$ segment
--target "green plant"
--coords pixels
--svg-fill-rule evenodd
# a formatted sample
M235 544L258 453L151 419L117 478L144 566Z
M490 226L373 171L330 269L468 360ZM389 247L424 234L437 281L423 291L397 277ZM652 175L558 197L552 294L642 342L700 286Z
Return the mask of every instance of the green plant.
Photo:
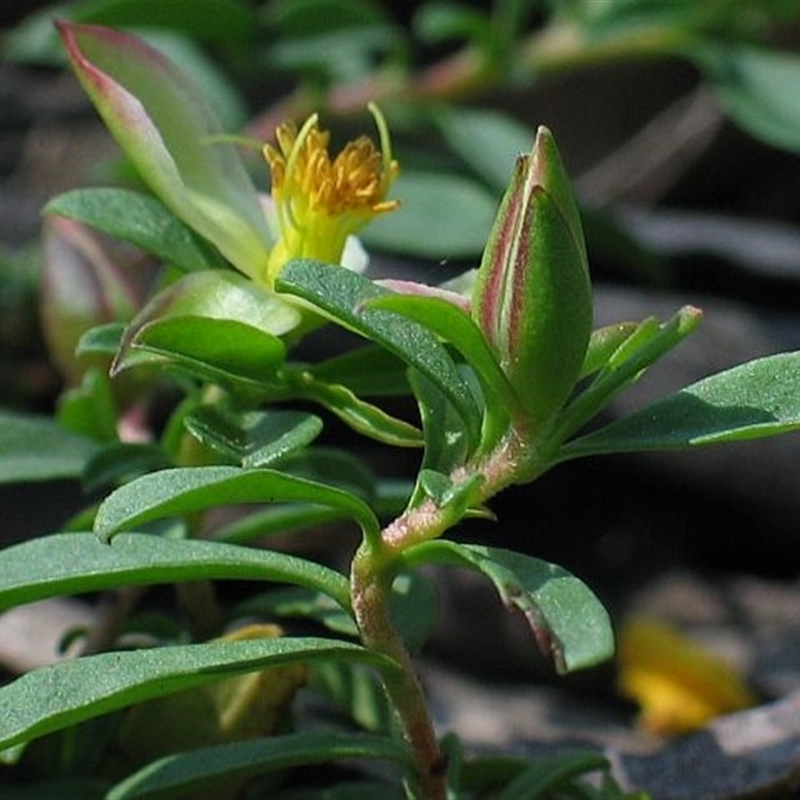
M52 299L53 329L78 345L81 380L62 400L57 421L8 414L0 418L6 480L77 476L104 498L61 531L0 552L0 608L59 594L115 591L130 599L131 587L175 582L187 625L103 616L84 657L30 672L1 688L0 748L24 772L41 757L61 764L60 797L76 785L81 797L125 798L235 795L249 780L267 781L276 796L459 798L533 799L560 791L573 796L623 797L608 776L599 790L580 778L606 765L595 755L573 754L541 761L467 756L453 737L438 738L411 656L424 642L434 609L422 566L444 564L476 571L493 584L504 603L524 613L541 648L563 673L594 665L613 654L613 637L607 614L590 589L562 568L513 551L450 540L446 534L470 516L493 517L488 504L510 485L530 482L566 460L607 453L679 448L779 434L800 427L800 353L764 358L707 378L627 418L587 431L586 426L642 373L696 329L701 312L687 306L666 322L650 319L592 330L591 287L579 214L552 135L540 128L530 154L519 158L477 270L460 281L464 289L371 279L347 267L349 237L397 204L387 198L397 172L386 123L374 107L381 149L360 138L332 162L315 116L299 129L281 127L277 147L265 150L273 178L271 205L259 198L236 152L193 85L156 52L131 35L91 26L62 24L61 34L77 76L154 197L124 189L82 189L56 198L47 207L51 243L80 252L112 320L94 328ZM324 423L314 404L383 446L422 448L418 476L407 488L380 480L352 452L316 445ZM270 538L342 519L356 524L361 537L347 574L269 546ZM156 291L139 309L120 271L91 257L85 225L133 244L164 265ZM293 729L281 715L307 671L314 685L349 716L337 731ZM354 758L390 765L332 788L306 790L283 781L297 765ZM367 344L320 362L300 360L298 346L326 324L354 333ZM137 419L167 375L182 394L154 441L138 442ZM223 636L224 624L254 614L312 621L324 635L289 636L262 624ZM217 598L214 581L289 585L236 604ZM414 397L418 422L392 415L377 403L389 394ZM119 636L138 623L155 647L123 649ZM220 525L212 521L215 508L256 507ZM195 730L209 713L234 722L207 733ZM171 736L155 736L154 718Z

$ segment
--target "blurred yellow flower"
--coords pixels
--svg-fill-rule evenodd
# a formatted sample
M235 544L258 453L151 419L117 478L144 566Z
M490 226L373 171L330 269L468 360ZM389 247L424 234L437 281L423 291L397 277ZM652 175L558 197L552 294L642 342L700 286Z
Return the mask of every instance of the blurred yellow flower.
M348 236L356 233L374 218L398 207L398 201L385 198L399 171L398 163L393 159L387 125L377 107L369 105L379 131L381 150L377 149L370 138L363 136L349 142L333 160L328 151L329 133L318 128L318 115L312 115L299 130L291 122L282 124L276 131L277 147L268 144L262 149L272 174L272 198L274 202L279 239L269 256L268 281L270 285L286 262L294 258L312 258L331 263L340 263Z
M619 671L617 681L620 693L638 703L641 709L640 723L643 728L654 733L668 736L682 734L699 728L716 716L746 708L756 703L755 697L727 663L668 625L649 619L638 618L628 621L620 630L618 651Z

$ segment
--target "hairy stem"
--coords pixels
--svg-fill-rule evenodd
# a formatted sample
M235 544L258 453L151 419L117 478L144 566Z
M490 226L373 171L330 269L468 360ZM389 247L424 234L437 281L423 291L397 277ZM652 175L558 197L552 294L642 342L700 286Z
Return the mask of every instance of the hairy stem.
M384 677L385 687L404 736L411 750L415 769L412 790L419 800L446 800L446 763L438 742L423 690L406 647L390 618L389 603L393 573L380 558L363 546L354 560L351 579L353 607L363 643L367 647L390 656L399 666L398 670Z
M430 498L401 514L383 531L379 541L365 539L354 559L351 574L351 592L353 608L363 644L368 648L386 654L395 661L400 669L384 677L386 690L414 760L415 772L413 790L418 800L446 800L446 761L438 742L423 690L408 651L390 616L389 604L398 558L410 547L441 535L461 519L448 506L440 507ZM508 485L520 469L521 441L512 431L489 456L478 463L460 468L450 476L457 483L470 481L476 473L483 477L475 502L482 503Z

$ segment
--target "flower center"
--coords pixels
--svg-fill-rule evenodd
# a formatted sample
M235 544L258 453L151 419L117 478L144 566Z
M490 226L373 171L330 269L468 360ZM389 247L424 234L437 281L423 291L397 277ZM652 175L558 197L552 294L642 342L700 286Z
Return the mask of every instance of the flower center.
M329 133L318 128L318 115L312 115L299 130L290 122L282 124L276 131L277 147L267 144L263 151L272 173L272 197L275 202L280 239L270 257L269 275L272 281L287 261L293 258L312 258L332 263L340 263L347 237L355 233L377 216L395 209L400 204L395 200L386 200L386 195L399 171L398 163L392 158L390 141L384 119L375 106L370 106L380 135L381 147L380 152L368 137L362 136L350 142L332 159L329 153Z

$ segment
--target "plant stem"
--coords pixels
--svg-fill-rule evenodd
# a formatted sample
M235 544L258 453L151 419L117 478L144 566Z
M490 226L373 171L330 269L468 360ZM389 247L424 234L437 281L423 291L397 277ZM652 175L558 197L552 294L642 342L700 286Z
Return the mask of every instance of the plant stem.
M546 470L550 462L545 452L540 451L540 444L548 439L549 427L541 429L536 436L513 425L490 452L454 470L449 476L454 486L474 486L474 492L466 504L439 504L430 496L406 510L381 531L380 537L366 535L352 562L351 575L351 601L363 646L389 656L398 668L384 674L384 684L398 722L411 751L415 772L411 788L415 800L447 800L447 763L439 744L422 687L407 649L391 618L390 603L392 584L405 551L414 546L438 537L461 520L472 507L478 507L514 482L532 480Z
M363 643L367 648L384 653L396 662L398 669L384 676L385 687L404 736L411 750L415 771L412 789L417 800L446 800L446 763L438 742L423 690L406 647L390 618L389 607L393 572L386 560L363 545L354 558L351 579L353 607Z
M408 651L391 619L389 605L398 558L407 548L440 535L459 520L447 507L438 507L430 498L415 507L408 509L383 530L380 539L365 539L354 558L351 573L351 593L353 609L364 647L386 654L398 665L398 669L384 676L385 687L404 736L411 750L415 769L413 790L418 800L445 800L447 793L445 757L439 745L424 693ZM468 481L478 472L484 477L477 501L482 502L508 485L519 469L520 441L513 432L499 443L494 452L477 464L461 468L450 476L456 482Z

